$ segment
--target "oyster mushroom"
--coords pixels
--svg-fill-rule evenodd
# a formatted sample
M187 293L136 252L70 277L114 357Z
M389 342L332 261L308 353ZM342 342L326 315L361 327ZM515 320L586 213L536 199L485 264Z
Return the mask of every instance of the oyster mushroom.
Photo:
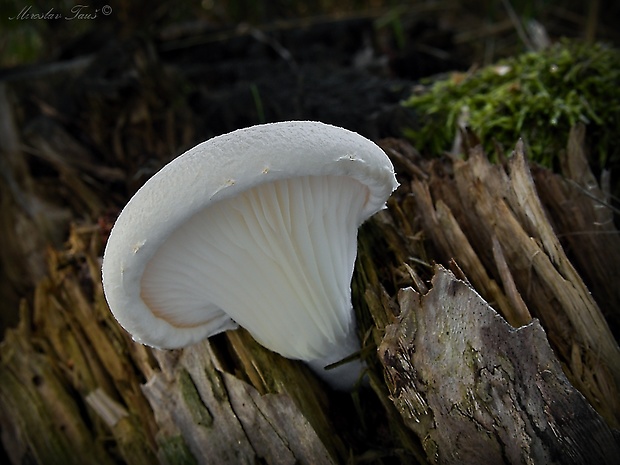
M357 248L357 229L366 219L384 207L386 200L398 185L391 162L378 146L356 133L320 122L292 121L250 127L210 139L173 160L144 184L126 205L114 225L105 250L102 268L105 296L116 319L139 342L158 348L179 348L224 331L243 326L265 347L291 359L302 360L336 389L349 389L357 380L363 367L359 359L328 371L323 368L360 350L350 288Z

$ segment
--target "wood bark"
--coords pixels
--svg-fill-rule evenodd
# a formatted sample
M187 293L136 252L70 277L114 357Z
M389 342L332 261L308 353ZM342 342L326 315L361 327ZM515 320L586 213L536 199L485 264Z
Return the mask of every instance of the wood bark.
M151 377L142 388L152 407L159 430L156 440L160 445L159 458L162 463L178 462L178 444L186 443L188 457L194 457L197 463L227 463L254 464L259 457L268 463L295 464L329 464L335 462L313 428L287 394L261 394L249 384L221 370L209 344L206 340L189 350L178 353L171 351L156 351L156 356L162 370Z
M505 168L501 165L492 165L478 149L473 150L468 161L456 160L450 164L450 175L446 174L445 168L433 167L428 181L414 180L411 185L415 200L407 208L411 216L417 215L426 235L432 240L444 264L453 258L477 290L503 314L510 323L517 327L526 323L531 315L542 321L561 361L566 364L569 377L615 428L620 422L620 405L617 401L620 382L620 353L618 345L601 308L568 257L541 202L521 144L517 144L515 152ZM582 242L584 252L602 258L610 244L595 228L586 232L590 242ZM565 189L571 185L559 176L538 168L542 189L559 190ZM582 213L609 208L583 193L578 197ZM586 272L595 286L606 289L612 286L607 275ZM608 313L618 315L617 307L608 307L607 294L600 294L599 299ZM563 210L554 210L554 214L564 217L570 214L571 203L565 201ZM611 234L617 236L615 228L609 224ZM608 253L613 257L617 249L611 248ZM617 265L610 263L612 270Z
M391 388L392 397L408 426L421 437L430 462L439 464L460 463L464 464L497 463L513 464L532 463L558 464L615 463L620 454L617 437L581 394L570 384L548 343L544 331L537 320L517 329L513 328L498 314L466 283L457 279L446 269L438 267L430 291L422 296L410 288L402 289L398 296L400 315L396 322L388 326L379 351Z

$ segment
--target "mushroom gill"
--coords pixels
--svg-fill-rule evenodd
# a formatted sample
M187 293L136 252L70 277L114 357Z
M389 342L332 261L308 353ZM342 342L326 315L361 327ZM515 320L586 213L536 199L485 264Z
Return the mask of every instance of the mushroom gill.
M310 360L330 358L336 361L357 350L359 345L355 337L355 321L350 299L350 286L357 249L357 230L363 219L362 211L369 194L368 188L354 179L342 176L303 176L261 184L234 197L216 202L196 214L172 233L146 266L141 283L141 297L157 316L178 327L189 327L207 324L213 324L212 334L231 328L232 323L229 318L246 329L264 346L288 358Z

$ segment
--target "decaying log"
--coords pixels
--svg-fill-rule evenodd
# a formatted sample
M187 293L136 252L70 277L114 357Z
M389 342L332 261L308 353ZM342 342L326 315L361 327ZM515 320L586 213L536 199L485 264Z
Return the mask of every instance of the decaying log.
M396 322L388 327L379 351L391 386L393 400L410 428L420 437L431 463L492 464L552 463L565 464L614 464L620 456L619 440L587 401L568 381L547 341L544 331L536 320L515 330L466 283L457 279L443 267L438 267L432 282L432 288L424 297L410 288L400 290L398 298L401 313Z
M178 352L153 350L132 341L113 319L104 301L100 282L99 261L101 243L99 231L93 228L73 229L69 250L63 253L51 253L48 277L37 286L33 310L23 305L20 326L7 332L0 355L0 426L4 445L12 463L84 463L86 458L95 455L99 463L115 463L121 458L127 464L166 463L253 463L264 459L268 463L335 463L347 453L326 415L329 409L318 382L303 365L285 359L262 348L245 333L237 332L219 341L240 359L248 380L254 380L255 386L225 371L215 355L209 340ZM88 281L82 282L73 267L78 263ZM105 447L112 437L115 448Z
M171 443L184 443L198 463L256 463L259 457L269 463L295 464L323 464L334 463L329 453L310 424L301 413L289 396L285 394L267 394L263 396L253 387L221 369L207 341L184 351L157 351L156 355L162 370L148 380L143 389L153 409L160 429L157 438L160 445L160 460L164 463L174 463L178 456L165 457Z
M8 331L0 352L0 426L4 446L12 463L83 463L84 458L96 453L100 463L208 463L265 461L269 463L340 463L352 456L363 463L389 457L412 463L585 463L593 460L610 464L618 453L618 419L617 346L599 309L600 294L591 295L557 238L562 235L561 211L549 216L543 206L552 204L553 196L538 199L541 192L580 193L565 179L536 167L532 178L520 147L507 167L492 165L476 151L466 160L421 161L400 142L390 149L404 184L385 210L362 229L353 288L370 382L348 398L356 406L334 416L334 405L344 399L327 390L302 364L284 359L262 348L245 331L236 331L180 351L155 351L134 343L113 319L103 297L100 278L100 257L106 230L96 226L73 227L65 250L49 250L47 276L38 283L31 306L23 301L19 328ZM461 281L440 268L427 292L428 271L422 262L450 263ZM602 262L605 245L601 235L592 235L587 244ZM588 197L577 196L580 211L587 212L601 204ZM371 354L380 346L379 364ZM543 190L534 179L548 183Z
M614 222L614 210L610 203L609 172L603 171L600 182L596 180L587 162L585 146L585 126L577 125L571 131L564 160L563 179L547 170L532 166L532 172L538 192L547 212L570 254L580 274L595 298L616 337L620 335L620 286L612 284L620 282L620 236Z
M119 208L147 178L173 156L211 134L221 113L205 113L189 99L210 94L204 75L188 77L172 62L163 63L151 46L135 45L111 48L67 74L45 76L37 82L0 83L0 234L3 239L0 262L7 279L0 284L0 294L21 310L19 327L8 330L0 346L0 435L10 463L85 463L95 456L97 463L343 463L610 463L619 455L617 430L620 425L620 360L616 338L620 330L620 240L604 185L588 172L581 129L574 129L567 150L564 176L527 164L521 144L509 162L493 166L477 148L465 159L422 159L404 139L381 142L394 162L401 184L386 208L361 228L352 290L369 382L350 394L330 392L303 364L283 358L262 348L244 331L231 332L179 351L156 351L133 342L112 317L101 289L100 260L107 233ZM59 81L76 83L72 92L50 93ZM76 107L68 116L61 114L61 101ZM106 82L106 92L93 91L93 83ZM284 95L282 108L290 108L291 94ZM450 266L456 277L432 263ZM31 97L11 102L11 94ZM363 89L372 87L362 75Z
M620 424L620 349L597 302L568 258L539 197L524 154L522 144L518 144L505 169L502 165L492 165L479 149L473 149L467 161L455 160L443 165L431 164L429 181L415 180L410 184L414 202L405 203L405 213L418 218L426 235L435 244L438 262L447 264L453 258L474 286L488 302L492 302L511 324L518 326L525 324L530 314L540 319L571 381L615 428ZM603 235L592 235L589 250L600 258L610 244ZM567 181L547 171L545 178L548 189L565 189ZM599 209L601 204L589 198L589 203L582 202L581 209ZM563 216L571 211L558 208L554 213ZM607 226L612 234L618 235L612 224ZM617 313L617 309L611 309L601 300L609 312Z
M21 137L14 111L9 98L10 91L5 83L0 82L0 233L3 245L0 249L0 297L6 307L0 314L0 330L17 323L17 309L20 299L32 289L36 282L45 276L46 269L44 252L46 244L61 245L63 238L61 231L71 219L71 214L66 207L51 202L40 185L33 177L24 156L20 151Z

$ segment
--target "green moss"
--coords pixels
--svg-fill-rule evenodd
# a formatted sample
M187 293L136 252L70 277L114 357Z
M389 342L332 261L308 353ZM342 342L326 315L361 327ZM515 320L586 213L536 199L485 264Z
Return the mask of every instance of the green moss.
M207 427L211 427L213 423L213 418L202 400L198 391L188 371L182 370L179 377L179 382L183 398L188 406L193 418L195 424Z
M196 465L197 461L193 456L182 436L172 436L160 441L159 446L160 448L159 453L164 462L173 465Z
M527 53L508 59L468 75L454 75L447 79L436 82L423 93L411 97L404 105L414 108L424 121L419 127L406 129L406 134L423 153L438 154L450 149L461 115L468 114L467 124L481 139L487 153L494 153L494 140L506 147L512 147L520 136L529 144L531 158L547 166L553 166L560 150L565 146L570 127L579 121L586 124L594 155L601 166L620 164L620 51L600 43L588 44L563 40L543 52Z

